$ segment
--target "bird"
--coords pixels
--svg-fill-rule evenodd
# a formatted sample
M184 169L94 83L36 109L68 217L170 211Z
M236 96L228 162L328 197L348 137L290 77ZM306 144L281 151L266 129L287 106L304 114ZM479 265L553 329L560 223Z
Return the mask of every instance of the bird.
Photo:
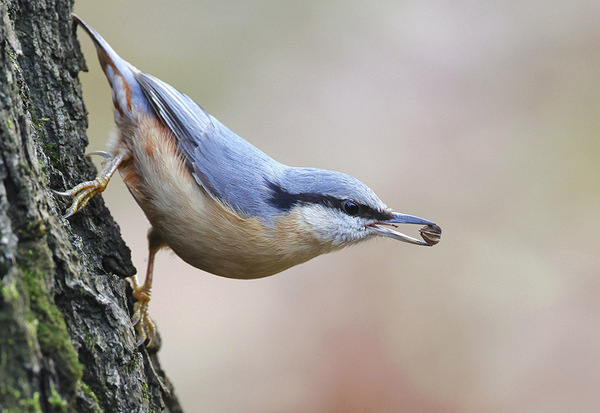
M89 153L104 157L101 170L94 180L81 183L66 191L54 191L58 196L73 198L64 216L65 220L83 209L92 197L104 190L117 169L129 191L145 214L151 225L147 235L149 252L144 283L140 285L135 276L130 278L135 302L132 319L138 339L136 345L154 346L156 327L149 314L155 254L161 249L168 248L190 265L215 275L238 279L253 279L272 275L321 255L376 237L386 237L422 246L432 246L440 240L441 228L433 222L416 216L398 213L388 208L368 186L350 175L324 169L288 166L275 160L226 127L189 97L163 81L138 69L120 57L96 31L76 14L72 20L84 29L94 43L100 64L111 86L116 132L109 139L107 150ZM394 230L401 224L423 225L420 231L423 241Z

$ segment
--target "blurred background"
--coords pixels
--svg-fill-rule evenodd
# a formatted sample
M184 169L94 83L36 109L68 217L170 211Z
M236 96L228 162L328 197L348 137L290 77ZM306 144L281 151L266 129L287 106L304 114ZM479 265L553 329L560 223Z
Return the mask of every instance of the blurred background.
M600 3L587 0L455 2L431 1L239 1L78 1L74 10L100 32L126 60L182 90L230 128L278 160L294 166L313 166L346 172L366 182L392 209L434 220L444 228L441 244L429 249L383 239L318 258L273 277L251 281L232 280L207 274L164 252L157 257L151 312L164 339L160 357L187 412L600 412L600 94ZM90 118L90 150L102 150L113 126L110 92L89 40L78 31L91 72L80 74ZM142 274L145 269L147 220L117 177L104 195Z

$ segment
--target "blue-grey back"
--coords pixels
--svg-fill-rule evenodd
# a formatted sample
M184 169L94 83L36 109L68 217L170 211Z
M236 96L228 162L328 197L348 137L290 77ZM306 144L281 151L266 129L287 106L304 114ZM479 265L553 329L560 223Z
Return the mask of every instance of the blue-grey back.
M177 140L178 147L183 154L189 168L199 185L206 189L211 195L226 203L242 216L256 216L268 222L275 211L275 206L272 211L265 203L269 191L268 182L279 180L287 166L276 161L233 132L208 113L190 98L164 82L148 74L138 73L136 77L157 115L174 134Z

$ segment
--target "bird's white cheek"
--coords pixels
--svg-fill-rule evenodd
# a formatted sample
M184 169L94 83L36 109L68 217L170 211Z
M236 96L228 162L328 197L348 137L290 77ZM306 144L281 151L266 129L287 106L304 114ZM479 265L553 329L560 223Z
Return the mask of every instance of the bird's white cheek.
M312 231L315 237L322 243L332 245L333 247L340 248L362 239L367 235L362 224L357 219L327 207L319 205L302 206L302 215L307 225Z

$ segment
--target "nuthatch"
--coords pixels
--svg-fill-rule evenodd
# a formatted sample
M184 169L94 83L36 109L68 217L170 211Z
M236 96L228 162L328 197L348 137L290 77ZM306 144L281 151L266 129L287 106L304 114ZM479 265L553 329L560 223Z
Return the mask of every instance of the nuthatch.
M441 229L432 222L418 217L393 212L363 183L345 174L322 169L291 167L276 161L231 131L189 98L161 80L140 71L120 57L96 31L74 14L74 20L84 28L94 41L100 63L110 83L115 110L114 115L118 133L110 139L108 152L94 152L104 156L103 168L95 180L83 183L58 195L75 197L65 216L70 217L85 206L94 195L103 191L115 171L119 171L129 190L150 221L148 266L145 282L140 287L132 277L136 302L133 319L141 345L147 338L151 347L155 334L155 327L148 315L155 253L163 247L168 247L190 265L220 276L241 279L249 279L269 276L323 254L378 236L388 237L414 244L430 246L440 241ZM393 230L399 224L421 224L422 241Z

